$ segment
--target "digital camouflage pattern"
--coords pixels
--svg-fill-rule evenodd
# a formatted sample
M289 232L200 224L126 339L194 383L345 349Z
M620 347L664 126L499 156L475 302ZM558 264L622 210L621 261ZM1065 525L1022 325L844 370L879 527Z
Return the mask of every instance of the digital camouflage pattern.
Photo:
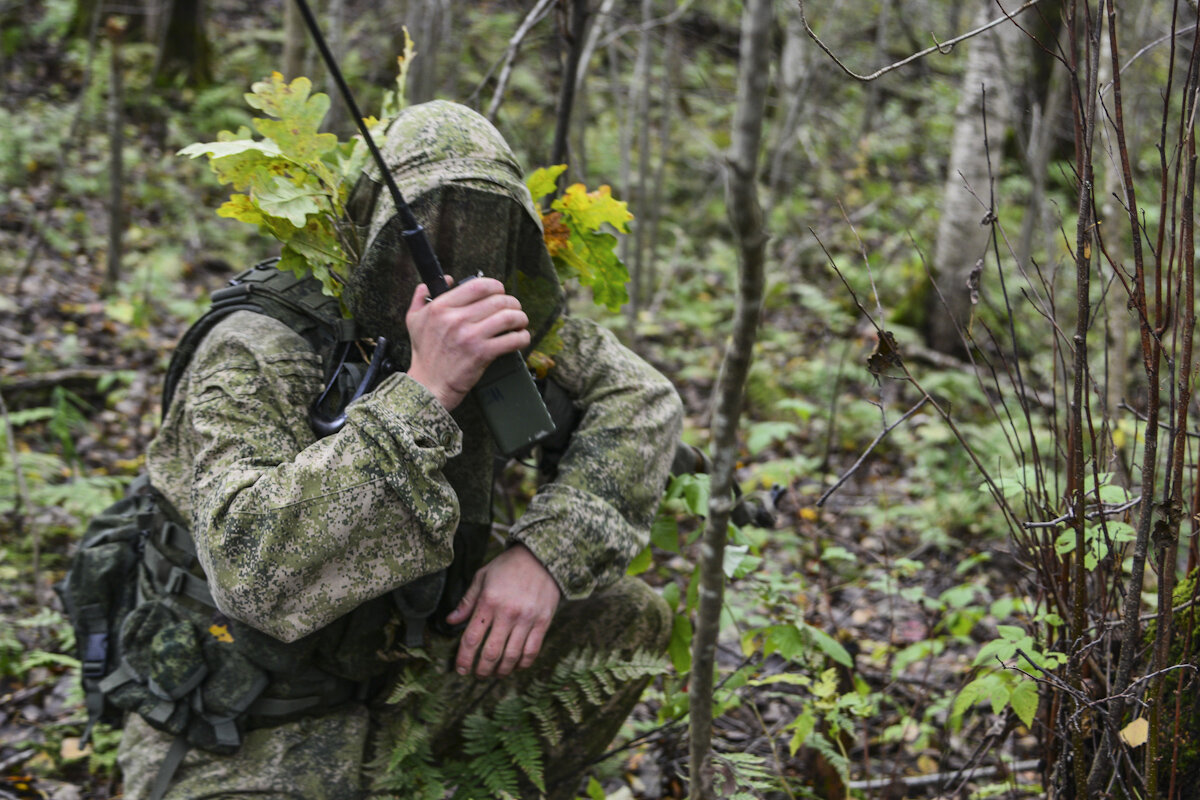
M387 595L393 589L449 565L458 522L490 522L493 445L473 399L448 414L424 387L399 372L348 408L342 431L317 441L309 427L306 408L322 387L322 363L304 339L276 319L241 311L223 320L205 337L183 377L146 464L152 483L188 520L215 602L233 621L278 639L296 674L309 665L355 681L378 674L399 656L396 612ZM669 381L591 322L565 318L551 375L583 413L553 481L542 487L509 535L538 556L568 599L593 604L580 620L563 605L556 622L562 652L579 644L585 621L597 627L600 646L665 649L670 614L649 589L612 589L623 600L602 610L599 590L619 582L629 561L645 544L681 429L681 403ZM531 316L547 326L559 315L562 296L515 160L502 138L473 111L438 102L405 111L388 132L389 158L395 158L402 188L430 209L429 226L463 244L444 261L456 267L481 268L486 241L499 248L488 273L552 287L527 302L545 304ZM354 795L367 737L361 706L352 703L336 713L251 731L235 757L190 752L168 797L231 795L236 786L269 797L335 798ZM375 258L347 289L357 320L402 327L411 278L398 250ZM127 729L121 755L129 798L143 798L171 739L134 719ZM610 737L638 696L632 688L613 709ZM265 694L284 697L287 674L267 665L273 682ZM293 754L320 751L319 767L303 771ZM387 230L388 210L372 213L377 233ZM434 208L447 201L464 202L448 210ZM544 654L532 671L555 661ZM440 254L447 236L433 237ZM516 268L528 256L529 272Z
M229 757L198 750L190 750L176 774L165 800L252 796L257 800L351 800L366 796L390 797L383 775L364 763L374 754L382 763L412 712L406 705L390 706L378 699L369 706L351 704L326 714L249 732L239 752ZM510 692L521 692L535 680L546 680L560 660L579 649L603 650L627 656L639 651L662 652L670 637L672 615L665 602L641 581L626 578L586 599L563 604L549 630L542 651L534 666L503 679L480 679L459 675L451 668L456 641L439 636L429 647L433 662L422 664L422 669L436 672L441 683L438 693L447 713L429 733L435 755L457 751L459 725L469 712L493 707ZM560 800L574 797L578 775L608 746L644 688L644 680L622 687L601 706L587 709L588 725L565 729L563 739L545 752L547 799ZM144 800L173 739L135 716L129 719L118 756L125 775L124 797L128 800ZM538 793L528 786L524 797L538 797Z

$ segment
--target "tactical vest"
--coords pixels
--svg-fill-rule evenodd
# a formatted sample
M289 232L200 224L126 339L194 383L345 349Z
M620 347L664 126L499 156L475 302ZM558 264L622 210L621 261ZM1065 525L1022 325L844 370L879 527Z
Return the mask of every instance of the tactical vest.
M455 532L455 561L448 569L412 582L368 603L298 642L285 643L225 616L215 606L185 519L142 476L131 485L125 497L91 521L66 577L56 587L75 628L89 721L84 740L97 720L119 725L124 712L135 712L176 739L156 781L153 797L161 797L189 745L224 754L237 751L245 731L324 711L354 699L364 700L390 666L378 653L396 650L402 633L404 647L420 646L430 617L447 634L442 619L458 603L483 559L490 528L478 511ZM318 281L278 270L274 258L246 270L213 295L210 309L184 334L173 355L163 386L164 418L181 379L203 338L223 319L240 310L270 315L301 335L323 359L328 396L348 398L366 370L356 359L354 323L341 317L337 300L323 295ZM394 624L397 608L404 622L402 631Z

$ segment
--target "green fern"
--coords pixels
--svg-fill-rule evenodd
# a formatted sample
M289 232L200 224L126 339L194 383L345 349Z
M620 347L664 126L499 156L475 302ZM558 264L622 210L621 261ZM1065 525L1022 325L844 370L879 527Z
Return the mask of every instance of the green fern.
M533 681L523 692L509 691L490 712L474 711L462 722L462 756L433 760L431 734L445 723L451 704L438 692L446 677L419 661L405 670L389 700L404 707L386 733L391 750L372 765L381 770L376 785L397 798L431 800L451 791L455 800L488 800L518 797L522 778L543 793L545 789L543 752L562 743L566 729L582 722L587 708L602 705L621 685L662 673L666 666L664 659L642 651L629 658L584 649L560 661L548 679Z

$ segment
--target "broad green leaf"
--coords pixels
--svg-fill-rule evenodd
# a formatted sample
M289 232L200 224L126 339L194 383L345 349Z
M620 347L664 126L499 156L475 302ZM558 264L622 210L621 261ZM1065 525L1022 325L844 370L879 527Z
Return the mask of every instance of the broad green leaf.
M250 152L261 156L274 157L281 155L279 148L274 142L267 140L240 139L233 140L191 144L177 151L177 155L195 158L204 155L214 159L219 159L239 154Z
M764 421L751 424L746 439L746 447L751 455L756 455L772 443L784 440L800 432L799 426L792 422Z
M1104 503L1117 504L1126 503L1129 499L1129 491L1120 485L1110 484L1100 486L1097 493L1100 501Z
M812 680L807 674L795 672L782 672L777 674L758 679L748 680L746 685L753 686L767 686L775 684L783 684L810 687L812 684Z
M601 784L593 777L589 777L588 783L586 789L589 800L606 800L606 793Z
M616 312L629 300L626 285L630 279L628 271L615 252L617 241L615 237L606 233L586 233L574 230L571 236L572 264L586 264L586 269L580 271L579 278L581 284L591 289L595 303Z
M1005 662L1012 658L1016 651L1016 644L1002 639L997 639L983 645L972 663L977 666L998 660Z
M853 659L845 648L831 636L819 628L805 623L805 630L810 635L817 646L824 654L846 667L853 667Z
M961 727L961 719L966 710L973 706L982 694L981 678L977 678L965 686L959 693L953 702L950 718L951 727L956 730Z
M1018 682L1011 692L1010 701L1012 707L1017 716L1027 728L1031 728L1039 704L1038 688L1036 682L1026 679Z
M652 564L652 554L648 545L634 557L627 568L626 573L631 576L636 576L646 571Z
M764 657L778 652L780 656L789 661L799 660L808 650L808 642L797 627L789 624L768 627L764 629L763 653Z
M1001 682L997 681L991 688L990 699L992 712L999 715L1008 704L1011 694L1009 687Z
M210 167L220 182L231 185L235 190L244 191L269 186L274 179L287 173L289 162L281 156L271 156L261 152L247 151L210 160Z
M317 199L322 196L308 188L297 185L285 178L275 177L271 183L254 194L252 199L256 200L263 212L270 215L285 218L299 229L305 227L309 214L318 215L323 208Z
M859 559L855 555L845 548L839 545L832 545L822 549L820 555L821 561L840 561L855 562Z
M656 516L651 529L651 542L660 549L676 553L680 553L678 525L674 517L668 514L660 514Z
M696 516L706 516L708 512L708 507L711 477L707 474L702 473L677 476L673 480L670 490L669 496L682 498L689 513Z
M254 127L262 135L274 141L285 156L300 163L309 161L337 147L337 136L318 131L330 104L328 96L320 93L310 96L312 85L308 78L300 77L287 84L280 73L275 72L266 80L252 84L250 93L244 95L248 104L277 119L253 119Z
M665 601L673 611L677 610L681 597L681 590L678 583L672 582L666 585L663 589L661 595Z
M218 216L235 219L252 224L261 224L265 222L262 212L256 207L248 196L243 194L234 194L223 204L217 210Z
M558 178L567 168L567 164L562 164L538 169L526 178L526 185L535 203L543 197L553 192L556 188Z
M613 199L610 186L604 185L591 192L587 191L583 184L577 183L567 188L563 196L551 206L557 210L561 210L577 222L578 226L588 231L597 231L605 224L612 225L618 232L628 233L628 222L634 218L628 210L626 202Z
M1027 634L1023 627L1011 625L998 625L997 630L1001 637L1006 640L1012 642L1018 642L1025 638Z
M789 743L789 751L792 756L802 747L815 728L816 718L812 709L806 708L803 713L787 726L793 730L793 735Z
M668 648L668 653L676 672L681 675L690 671L691 663L691 646L693 631L691 623L686 614L676 614L674 620L670 642Z
M749 549L747 546L734 546L730 545L725 547L723 554L723 561L722 568L726 578L732 579L737 571L743 560L747 556Z

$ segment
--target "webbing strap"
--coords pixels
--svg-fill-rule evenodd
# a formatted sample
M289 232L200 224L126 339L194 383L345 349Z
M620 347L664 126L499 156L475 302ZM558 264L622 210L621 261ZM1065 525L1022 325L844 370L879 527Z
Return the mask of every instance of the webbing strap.
M116 689L130 682L137 680L137 676L126 659L122 658L121 662L116 669L103 679L98 685L99 691L105 695L109 694Z
M162 800L173 777L188 751L189 745L185 737L181 735L176 736L160 767L150 794L150 800Z
M144 550L144 562L154 580L156 591L166 594L182 594L211 608L216 607L206 580L194 575L171 562L149 539Z

